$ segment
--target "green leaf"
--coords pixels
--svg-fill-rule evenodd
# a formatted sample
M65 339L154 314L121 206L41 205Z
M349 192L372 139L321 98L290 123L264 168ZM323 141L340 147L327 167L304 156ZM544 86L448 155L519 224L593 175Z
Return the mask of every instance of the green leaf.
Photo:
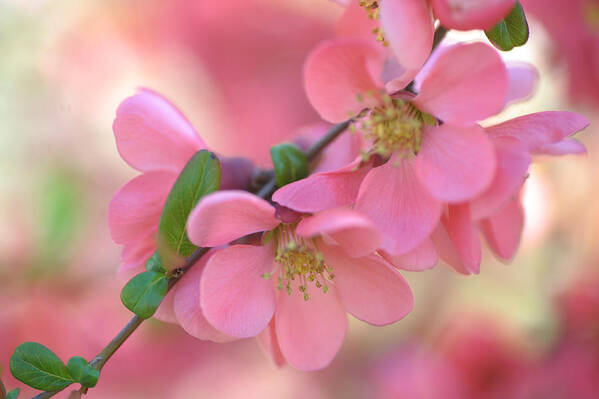
M500 22L490 30L484 31L489 40L493 43L495 47L501 50L506 51L512 50L515 47L523 46L528 40L529 36L529 29L525 14L520 2L516 2L516 4L509 14Z
M164 267L158 251L156 251L148 260L146 263L146 270L164 274L166 273L166 269Z
M159 273L152 271L147 271L133 277L125 286L121 293L121 298L122 302L127 308L140 317L144 319L150 318L155 312L166 294L168 286L168 281L166 277L163 273Z
M89 388L93 387L96 385L100 375L100 371L95 369L90 366L87 360L79 356L75 356L70 359L67 364L67 368L72 377L79 383L83 386Z
M307 177L309 173L308 161L304 153L296 146L290 143L283 143L278 145L274 146L270 150L274 168L276 184L280 187L293 182Z
M189 240L186 233L186 225L188 217L192 209L202 197L219 189L221 176L221 168L217 157L209 151L201 150L196 153L188 162L178 177L171 190L164 206L159 225L159 250L162 256L162 260L166 261L171 253L185 257L191 255L196 248ZM167 262L167 268L175 268Z
M7 396L6 394L6 399L17 399L20 392L20 388L16 388L8 392Z
M9 367L14 377L25 384L40 390L51 391L63 389L74 382L66 367L60 359L48 348L38 343L32 342L25 342L17 347L10 359Z

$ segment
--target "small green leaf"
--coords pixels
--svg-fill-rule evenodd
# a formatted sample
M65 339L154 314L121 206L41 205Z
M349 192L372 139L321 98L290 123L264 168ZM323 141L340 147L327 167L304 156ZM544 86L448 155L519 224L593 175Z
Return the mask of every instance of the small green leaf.
M152 271L147 271L133 277L125 286L121 293L121 298L122 302L127 308L140 317L144 319L150 318L155 312L166 294L168 286L168 281L166 277L163 273L159 273Z
M14 377L27 385L40 390L51 391L63 389L74 382L66 367L60 359L48 348L38 343L32 342L25 342L17 347L10 359L9 367Z
M146 270L164 274L166 273L166 269L164 267L159 254L157 250L148 260L146 263Z
M6 394L6 399L17 399L20 392L20 388L16 388L8 392L7 396Z
M70 359L67 364L67 368L69 372L76 382L80 383L84 387L91 388L96 385L100 375L100 371L95 369L90 366L87 360L79 356L75 356Z
M504 51L508 51L523 45L528 41L529 35L529 28L524 11L519 0L509 14L501 21L490 30L484 31L489 40L499 49Z
M270 151L275 173L275 179L278 187L281 187L285 185L304 178L308 176L309 172L308 161L304 153L296 146L290 143L283 143L272 147Z
M192 209L202 197L219 189L221 176L221 168L217 157L209 151L201 150L196 153L187 163L174 184L165 203L158 228L160 245L159 249L165 252L170 252L184 257L191 255L196 248L189 240L186 233L186 225L188 217ZM165 253L161 260L167 261L169 254ZM172 268L176 267L166 262L166 268ZM167 246L162 249L160 246Z

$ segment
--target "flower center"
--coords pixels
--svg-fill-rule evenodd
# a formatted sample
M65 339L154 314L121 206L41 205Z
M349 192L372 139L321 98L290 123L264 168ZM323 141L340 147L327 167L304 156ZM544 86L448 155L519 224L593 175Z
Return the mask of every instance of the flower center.
M418 110L411 102L400 99L394 99L387 95L383 99L382 104L372 109L358 126L363 133L365 138L372 142L372 151L386 158L395 153L405 156L417 155L420 150L422 138L422 131L425 124L435 125L436 121L433 117Z
M363 7L367 12L368 18L374 20L379 19L380 12L379 5L379 0L358 0L359 6ZM383 30L379 27L375 27L372 31L376 36L376 40L380 42L385 46L388 46L388 44L384 37Z
M294 286L297 286L300 293L303 294L304 300L308 301L310 298L309 286L312 285L318 289L322 289L323 293L327 293L329 289L328 281L333 280L334 276L332 268L327 266L322 255L318 250L313 240L299 237L295 233L296 223L292 224L282 224L273 231L273 237L276 246L275 261L277 264L275 270L280 266L280 270L278 278L278 290L285 289L290 296L292 294ZM263 277L268 278L275 273L266 273Z
M591 30L595 32L599 32L599 5L591 2L586 2L584 5L584 10L585 20L587 25Z

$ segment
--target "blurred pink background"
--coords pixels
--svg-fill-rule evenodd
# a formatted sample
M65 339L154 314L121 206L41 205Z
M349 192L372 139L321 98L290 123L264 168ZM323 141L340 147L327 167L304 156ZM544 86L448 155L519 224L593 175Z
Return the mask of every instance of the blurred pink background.
M140 86L156 89L180 107L211 148L226 155L248 156L261 165L268 166L270 145L292 138L296 131L319 120L302 93L302 62L313 45L333 34L340 7L327 0L132 1L0 0L0 232L0 376L8 388L21 387L24 398L34 394L10 376L8 358L19 342L35 340L53 349L64 361L75 354L91 359L127 321L131 314L119 303L120 282L115 278L121 249L110 241L106 219L107 204L115 191L135 173L117 155L111 128L117 104ZM503 265L487 254L480 276L462 277L443 265L423 273L404 273L414 290L416 301L414 312L398 324L378 329L352 319L344 347L328 369L311 373L276 368L251 339L223 346L194 339L177 327L153 321L144 324L105 367L97 387L89 391L89 398L270 398L518 398L596 398L599 393L599 253L596 241L599 232L598 145L594 126L599 118L599 58L599 1L568 1L584 11L568 14L557 32L539 0L523 1L532 32L528 45L504 55L506 59L528 61L540 68L540 84L530 101L510 107L494 121L541 110L573 110L590 117L591 127L577 137L587 145L590 155L535 162L526 190L526 230L519 253L510 265ZM447 40L485 40L481 32L451 33ZM596 88L594 97L580 91L579 86Z

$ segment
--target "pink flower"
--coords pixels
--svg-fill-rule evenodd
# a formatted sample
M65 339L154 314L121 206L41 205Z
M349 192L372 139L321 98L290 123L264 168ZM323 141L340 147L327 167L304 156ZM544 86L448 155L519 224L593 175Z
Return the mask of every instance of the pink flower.
M374 163L360 164L360 158L346 167L335 171L315 174L305 180L285 186L272 197L274 201L298 211L313 212L332 207L355 204L355 209L372 219L384 235L382 248L393 255L404 254L418 247L433 231L439 222L443 204L464 202L482 193L490 184L495 173L496 159L492 141L475 122L495 114L503 108L508 94L508 72L494 49L480 43L457 45L444 50L424 72L419 84L420 92L416 95L396 90L403 85L393 80L394 89L384 89L382 77L385 67L386 54L370 43L359 39L342 39L326 43L316 49L306 63L305 80L308 97L322 117L331 122L340 122L351 114L359 116L358 130L363 143L363 150ZM478 99L471 96L476 92L486 93ZM361 111L368 108L366 115Z
M569 95L571 100L575 102L592 102L599 106L599 2L592 0L554 0L549 2L542 0L523 0L522 4L527 14L537 18L546 28L552 39L557 51L553 58L556 63L564 63L567 67L569 83Z
M586 152L585 147L570 136L588 125L587 119L575 113L565 112L543 112L522 116L485 129L494 144L497 161L497 167L492 182L487 189L475 198L466 203L450 204L441 218L441 222L431 237L439 256L458 271L465 274L479 273L482 253L479 236L481 231L490 247L498 258L507 261L512 259L518 247L524 225L524 212L521 201L521 189L528 174L528 169L531 162L531 155L544 154L548 155L581 154Z
M492 27L507 15L514 5L516 0L351 0L342 2L347 5L347 9L339 24L338 32L343 35L376 37L372 34L373 30L377 39L389 45L393 51L400 65L407 70L416 71L420 69L430 55L433 43L435 17L439 19L441 25L446 28L459 30L488 29Z
M243 242L216 251L207 262L199 285L194 287L200 294L197 302L188 304L188 311L197 311L199 305L207 321L216 329L229 336L239 338L261 335L262 341L278 363L286 361L298 369L307 370L319 369L329 364L341 346L347 326L346 311L358 318L374 325L385 325L399 320L412 310L413 297L409 287L401 275L383 259L373 253L379 245L380 236L372 223L366 218L348 209L334 209L308 216L282 208L277 209L264 200L244 191L222 191L203 198L189 217L188 232L191 241L200 246L219 246L253 233L262 233L262 245Z
M119 273L123 278L128 278L144 270L144 264L156 249L156 235L163 206L174 182L186 163L198 150L207 148L205 144L185 117L169 102L157 93L147 89L141 89L138 93L122 102L117 111L113 126L117 147L122 158L130 165L142 173L128 182L114 195L108 210L108 220L111 237L115 243L123 245L122 262ZM221 159L223 165L222 188L243 187L247 182L251 168L248 162L236 159ZM166 304L162 309L169 306L170 294Z

